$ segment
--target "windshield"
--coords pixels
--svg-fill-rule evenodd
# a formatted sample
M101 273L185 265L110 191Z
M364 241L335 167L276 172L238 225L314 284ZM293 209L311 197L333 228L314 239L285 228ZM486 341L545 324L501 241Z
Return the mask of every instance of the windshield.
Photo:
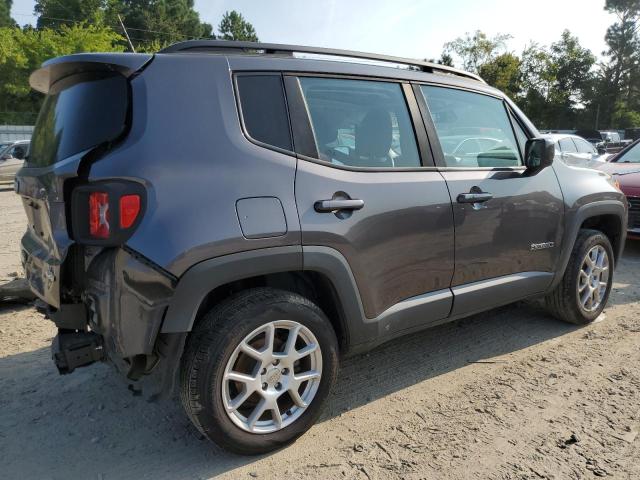
M625 153L616 160L616 162L621 163L640 163L640 143L637 143Z

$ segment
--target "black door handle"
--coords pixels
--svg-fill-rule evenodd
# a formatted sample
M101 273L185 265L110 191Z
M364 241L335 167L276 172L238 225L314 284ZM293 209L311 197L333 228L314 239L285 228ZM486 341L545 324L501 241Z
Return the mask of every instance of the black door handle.
M470 193L462 193L458 195L457 200L458 203L480 203L485 202L492 199L493 195L487 192L474 192Z
M360 199L332 199L330 200L324 200L316 201L314 205L314 209L318 212L324 213L329 212L334 212L342 210L358 210L362 209L364 205L364 201Z

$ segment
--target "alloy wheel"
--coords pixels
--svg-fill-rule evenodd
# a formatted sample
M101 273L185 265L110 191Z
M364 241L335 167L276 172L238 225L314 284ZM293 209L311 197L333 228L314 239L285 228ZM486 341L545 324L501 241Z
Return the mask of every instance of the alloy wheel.
M583 260L579 275L577 291L578 298L582 308L588 312L593 312L599 308L605 296L610 277L609 258L605 248L601 245L596 245L589 250Z
M289 320L278 320L261 326L246 336L233 352L225 368L222 386L222 397L225 409L231 420L238 426L246 431L259 434L276 432L295 422L304 412L313 400L319 388L322 370L322 355L318 341L309 328L297 322Z

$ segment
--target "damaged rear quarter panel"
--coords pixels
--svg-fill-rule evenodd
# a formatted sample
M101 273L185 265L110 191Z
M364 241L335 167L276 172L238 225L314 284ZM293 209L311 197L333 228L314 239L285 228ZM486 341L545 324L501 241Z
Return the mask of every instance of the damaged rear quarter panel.
M111 248L102 252L92 261L88 271L87 287L85 300L90 310L90 325L93 330L104 336L106 350L112 358L115 353L117 358L129 358L139 355L152 355L156 339L166 308L172 297L175 279L168 275L159 271L133 252L119 248Z

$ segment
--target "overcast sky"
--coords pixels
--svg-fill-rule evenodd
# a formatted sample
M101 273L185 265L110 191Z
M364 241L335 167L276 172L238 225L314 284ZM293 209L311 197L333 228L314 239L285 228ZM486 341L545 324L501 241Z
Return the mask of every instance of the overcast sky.
M567 28L578 37L583 45L599 56L605 48L604 37L607 27L616 19L603 10L604 0L540 0L529 2L514 0L353 0L349 1L327 0L195 0L195 6L202 19L216 26L225 11L234 9L242 13L254 26L261 41L339 48L418 58L439 58L444 43L464 34L479 29L489 34L508 33L514 37L509 44L510 50L519 53L525 45L533 41L547 45L557 40L563 30ZM12 14L19 24L33 23L33 0L13 0Z

